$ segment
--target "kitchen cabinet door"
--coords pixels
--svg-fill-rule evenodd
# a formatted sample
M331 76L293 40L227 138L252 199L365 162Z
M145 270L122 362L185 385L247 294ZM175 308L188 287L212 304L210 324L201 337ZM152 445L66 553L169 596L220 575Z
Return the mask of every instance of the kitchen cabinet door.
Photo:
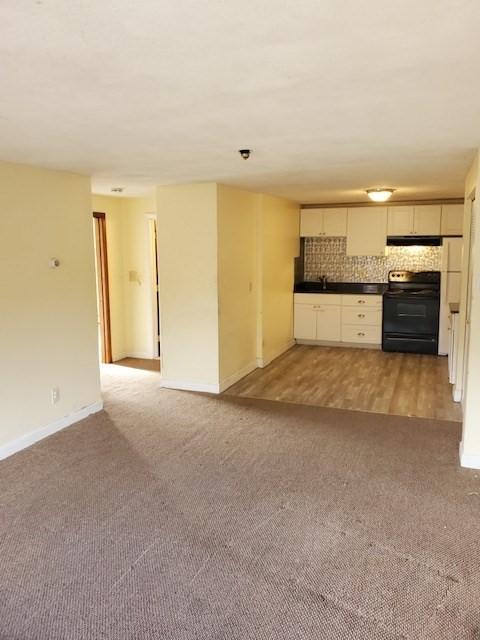
M347 226L347 255L352 256L384 256L387 239L387 207L382 207L373 206L371 207L361 207L348 209Z
M315 305L295 304L294 307L294 339L315 340L316 338L317 311Z
M388 236L404 236L413 235L414 231L414 210L413 206L397 206L388 208Z
M345 237L347 234L347 209L337 208L323 209L323 235L330 237Z
M316 339L323 341L341 341L341 307L337 306L329 306L319 305L317 309Z
M441 205L423 205L414 207L414 235L427 236L431 235L435 236L440 235L441 227Z
M300 211L300 237L316 237L325 235L323 227L323 209L306 209Z
M441 236L459 236L463 235L463 226L464 204L451 204L449 205L442 205L441 222Z

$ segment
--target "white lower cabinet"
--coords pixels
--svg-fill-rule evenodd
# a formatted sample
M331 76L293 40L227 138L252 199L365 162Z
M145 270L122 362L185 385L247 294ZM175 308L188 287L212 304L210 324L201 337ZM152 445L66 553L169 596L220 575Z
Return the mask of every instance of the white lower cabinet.
M349 343L356 343L379 344L381 343L381 326L370 326L348 325L342 325L342 341Z
M341 311L340 307L331 305L320 305L317 309L317 316L316 339L323 341L339 341L341 338L341 329L340 325Z
M295 338L307 340L316 340L317 312L314 305L308 304L294 304L294 328Z
M355 295L319 294L294 294L294 337L298 340L325 342L337 342L379 345L381 341L382 309L382 297L378 295Z
M340 341L341 337L341 307L332 296L328 296L329 299L327 304L312 304L311 300L313 295L315 302L319 299L319 294L295 294L304 297L294 303L294 333L296 339L326 341Z
M382 314L381 309L376 309L366 308L362 309L349 307L342 307L342 325L356 325L381 326Z

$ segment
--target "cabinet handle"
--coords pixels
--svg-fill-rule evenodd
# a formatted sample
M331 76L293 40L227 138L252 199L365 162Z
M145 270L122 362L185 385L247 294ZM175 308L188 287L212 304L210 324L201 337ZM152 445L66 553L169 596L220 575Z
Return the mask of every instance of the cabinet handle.
M365 300L357 300L357 303L360 304L365 304Z
M361 337L365 336L366 335L362 332L358 332L357 335Z
M364 318L365 316L365 314L357 314L357 317L360 318Z

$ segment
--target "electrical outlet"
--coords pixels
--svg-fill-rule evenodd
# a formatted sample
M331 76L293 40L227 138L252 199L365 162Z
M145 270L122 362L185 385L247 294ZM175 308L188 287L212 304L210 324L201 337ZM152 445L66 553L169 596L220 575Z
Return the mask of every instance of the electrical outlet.
M59 399L59 389L56 387L55 387L51 389L51 403L54 404L58 403Z

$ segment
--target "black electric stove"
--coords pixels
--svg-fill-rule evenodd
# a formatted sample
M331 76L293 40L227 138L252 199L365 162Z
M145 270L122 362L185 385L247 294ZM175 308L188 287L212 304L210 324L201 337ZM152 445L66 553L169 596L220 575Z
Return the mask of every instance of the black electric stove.
M418 272L395 270L388 273L388 287L383 295L383 315L382 350L389 351L434 354L438 353L439 312L440 306L440 281L441 275L439 271L430 271Z

